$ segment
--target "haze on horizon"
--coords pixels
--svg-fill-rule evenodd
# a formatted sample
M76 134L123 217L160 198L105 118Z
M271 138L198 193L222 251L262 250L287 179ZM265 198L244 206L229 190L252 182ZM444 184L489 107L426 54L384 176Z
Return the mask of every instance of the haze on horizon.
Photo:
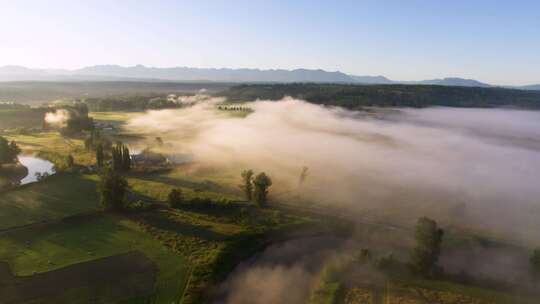
M113 1L94 1L85 3L77 1L20 1L16 2L1 0L0 5L0 36L0 66L17 65L33 68L75 69L90 65L111 64L130 66L139 64L158 67L186 66L208 68L228 67L233 68L289 69L302 68L338 71L354 75L382 75L395 80L416 80L449 77L463 77L501 85L540 84L540 40L536 39L540 33L540 3L532 0L508 1L458 1L446 2L410 1L405 5L399 1L297 1L293 3L278 1L253 2L247 1Z

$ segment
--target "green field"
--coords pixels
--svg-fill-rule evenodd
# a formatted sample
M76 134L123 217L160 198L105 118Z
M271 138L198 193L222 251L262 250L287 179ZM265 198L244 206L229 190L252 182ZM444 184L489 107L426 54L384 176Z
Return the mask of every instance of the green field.
M62 222L27 228L0 234L0 260L8 263L15 275L24 276L53 270L78 263L86 262L100 258L136 250L140 251L157 265L158 269L157 281L155 287L156 293L155 297L156 303L172 303L180 297L190 271L190 265L186 258L167 249L157 240L142 232L134 222L126 219L103 215L84 217Z
M41 128L45 113L48 110L45 108L36 109L26 108L19 109L0 109L0 129L15 128Z
M199 303L205 296L205 291L208 286L223 278L236 264L262 248L265 233L307 222L305 218L286 215L275 210L262 210L246 203L227 204L223 199L230 201L243 200L238 185L238 173L217 171L213 168L202 168L198 165L183 165L152 173L133 172L126 175L131 191L149 201L164 202L170 189L181 188L185 198L207 198L225 203L221 206L173 210L160 210L140 213L128 214L123 217L103 214L99 210L99 199L96 187L98 176L73 173L58 173L40 182L27 185L0 194L0 229L5 229L0 234L0 262L6 262L15 276L23 276L25 284L40 281L36 273L54 277L56 271L67 272L85 268L87 263L133 251L140 251L157 266L158 271L152 297L129 299L124 303L145 303L149 299L155 303L179 303L181 297L187 303ZM54 131L24 135L12 134L7 137L18 142L26 153L35 153L54 162L71 153L78 164L93 164L93 156L85 150L81 138L64 138ZM65 302L89 302L89 288L75 288L66 291L66 297L56 301ZM100 119L121 124L132 115L124 113L98 114ZM102 300L111 299L113 293L105 290ZM133 281L134 290L147 283ZM137 280L137 276L129 276L129 280ZM90 215L76 216L89 211Z
M115 125L121 125L131 119L144 114L144 112L92 112L88 114L96 121L100 122L109 123Z
M94 211L98 209L98 194L96 190L96 176L72 174L58 174L50 177L41 182L29 184L0 194L0 229L2 230L34 223L53 220L85 212Z
M167 195L172 188L181 188L184 195L187 199L195 197L202 197L214 199L226 198L232 200L242 200L243 198L239 188L233 184L238 179L232 176L226 175L215 176L215 174L198 171L193 172L188 165L177 166L173 169L161 172L144 174L132 174L128 176L128 181L132 189L136 192L153 199L162 201L166 200Z

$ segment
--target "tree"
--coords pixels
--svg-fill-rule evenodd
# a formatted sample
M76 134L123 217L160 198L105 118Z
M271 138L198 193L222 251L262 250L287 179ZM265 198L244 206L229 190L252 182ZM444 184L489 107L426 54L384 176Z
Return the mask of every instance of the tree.
M104 155L103 150L103 146L101 143L98 143L97 147L96 145L96 164L98 168L102 168L103 167Z
M301 173L299 180L299 185L302 185L307 177L308 175L308 167L304 166Z
M167 202L169 205L169 206L173 208L177 208L181 206L183 202L182 192L181 189L177 188L179 189L172 189L169 193L167 198Z
M122 167L124 171L129 171L131 167L131 161L130 152L127 146L123 146L122 149Z
M241 174L242 179L242 183L240 187L244 192L247 200L250 201L252 200L253 192L253 183L252 185L254 172L251 170L243 170Z
M99 185L100 199L101 204L106 211L111 211L115 212L122 211L124 207L124 203L126 191L128 185L126 180L117 172L110 168L106 167L101 176Z
M366 264L370 263L372 259L372 255L370 250L365 248L363 250L362 248L359 254L358 253L357 259L360 264Z
M436 268L436 264L440 254L442 240L444 233L443 229L438 228L437 223L433 220L426 217L418 218L415 235L416 241L416 246L413 252L411 260L411 267L414 272L424 276L430 276L434 275Z
M14 163L17 161L17 157L18 155L21 151L17 144L14 141L8 142L4 137L0 136L0 164L10 163Z
M263 172L262 172L255 177L253 181L254 190L253 191L253 197L256 203L261 207L262 207L266 206L267 202L268 189L272 184L270 177L269 177Z
M534 282L540 282L540 248L536 248L533 252L530 258L531 273L532 279L533 277Z
M72 155L70 153L66 158L66 164L68 169L73 168L74 164L74 159Z
M112 169L118 172L123 172L128 171L131 167L131 161L129 149L120 142L118 142L115 147L112 148Z

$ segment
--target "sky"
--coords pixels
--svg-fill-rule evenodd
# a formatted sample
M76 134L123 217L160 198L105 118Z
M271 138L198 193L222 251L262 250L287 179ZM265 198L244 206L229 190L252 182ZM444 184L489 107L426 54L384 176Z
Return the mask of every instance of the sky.
M193 67L287 69L302 68L336 70L355 75L382 75L395 80L415 80L448 77L472 78L493 84L514 85L540 83L540 0L499 1L431 0L323 1L313 0L281 1L201 0L195 1L137 0L49 1L0 0L0 65L19 65L34 68L55 68L72 69L101 64L116 64L126 66L140 64L157 67L189 66Z

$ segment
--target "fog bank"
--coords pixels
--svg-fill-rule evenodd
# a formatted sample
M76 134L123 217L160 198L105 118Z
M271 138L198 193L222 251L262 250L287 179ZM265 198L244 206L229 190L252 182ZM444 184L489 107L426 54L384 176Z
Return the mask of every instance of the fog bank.
M127 128L153 136L159 136L172 145L171 151L189 154L202 163L229 168L250 168L268 173L276 183L273 189L274 199L302 203L314 202L357 212L359 216L369 215L389 219L397 223L411 225L419 215L428 215L445 224L500 233L515 239L540 242L540 186L540 112L494 109L464 109L442 108L383 110L381 115L375 116L334 107L326 107L292 99L279 101L257 101L247 105L255 111L244 118L233 118L225 111L219 111L211 101L178 110L151 111L130 121ZM309 167L306 181L300 187L299 178L304 166Z

